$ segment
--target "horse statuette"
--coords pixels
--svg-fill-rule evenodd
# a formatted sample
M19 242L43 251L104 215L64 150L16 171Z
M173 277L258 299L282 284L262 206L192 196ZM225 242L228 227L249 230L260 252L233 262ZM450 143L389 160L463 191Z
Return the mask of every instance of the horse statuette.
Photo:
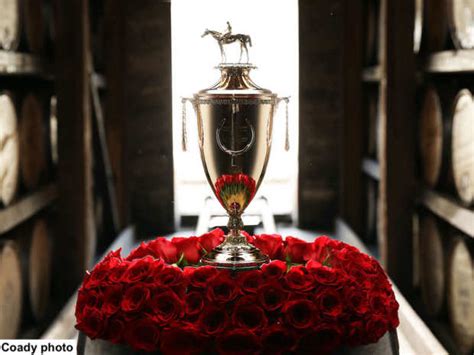
M247 44L252 46L251 39L249 35L241 34L232 34L232 28L229 22L227 20L227 28L224 32L220 32L207 29L205 31L201 37L206 37L204 36L210 35L217 41L221 54L222 63L226 63L226 56L224 46L236 42L240 42L240 52L239 63L241 63L244 51L246 55L246 63L249 63L249 57Z

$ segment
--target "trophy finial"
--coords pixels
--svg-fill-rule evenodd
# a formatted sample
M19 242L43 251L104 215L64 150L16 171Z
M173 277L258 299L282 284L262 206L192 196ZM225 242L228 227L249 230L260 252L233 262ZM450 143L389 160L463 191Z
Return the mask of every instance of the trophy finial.
M239 33L235 34L232 33L232 27L229 21L227 21L227 27L224 32L220 32L212 30L206 29L201 37L206 37L204 36L210 35L217 41L221 53L221 57L222 63L226 63L226 54L224 49L224 45L227 45L235 42L239 42L240 46L240 55L238 63L242 62L243 53L245 52L246 56L246 63L249 63L248 45L252 46L251 39L249 35Z

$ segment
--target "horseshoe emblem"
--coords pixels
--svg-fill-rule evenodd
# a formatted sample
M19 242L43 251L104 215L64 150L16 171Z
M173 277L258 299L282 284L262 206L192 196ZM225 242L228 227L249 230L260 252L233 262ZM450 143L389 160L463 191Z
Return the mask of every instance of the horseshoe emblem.
M249 150L253 145L255 141L255 132L254 128L250 123L246 117L245 119L246 126L248 130L249 129L251 134L248 143L241 149L236 150L234 142L235 137L231 136L232 146L231 148L226 147L221 138L221 132L228 118L224 118L222 122L216 131L216 139L218 147L224 152L232 156L238 156L243 154Z

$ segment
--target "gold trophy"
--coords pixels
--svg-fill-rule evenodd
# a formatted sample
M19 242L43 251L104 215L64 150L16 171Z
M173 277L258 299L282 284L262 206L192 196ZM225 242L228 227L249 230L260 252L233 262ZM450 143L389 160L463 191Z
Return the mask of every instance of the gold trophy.
M227 31L221 33L216 31L206 30L202 36L210 35L216 39L221 51L222 63L217 66L221 73L220 80L214 86L196 93L193 98L183 98L183 148L186 149L185 109L186 101L191 102L197 115L198 123L198 135L201 157L207 179L218 199L229 215L229 232L223 243L202 257L202 263L224 269L254 269L269 261L268 257L247 241L242 232L243 227L242 214L254 197L262 181L268 162L272 140L273 119L278 103L283 100L288 104L288 98L280 98L269 90L261 88L250 79L249 72L256 67L249 63L247 44L251 45L250 36L242 34L233 34L229 22L227 22ZM238 63L227 63L223 46L234 42L240 43L240 58ZM245 51L247 63L240 62Z

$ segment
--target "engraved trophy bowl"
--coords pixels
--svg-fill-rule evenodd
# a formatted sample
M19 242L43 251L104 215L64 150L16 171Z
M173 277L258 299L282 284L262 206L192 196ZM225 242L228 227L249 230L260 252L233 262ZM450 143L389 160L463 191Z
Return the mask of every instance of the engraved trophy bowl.
M183 99L183 103L191 102L197 115L198 127L198 139L201 157L206 177L215 195L229 216L228 226L229 230L223 243L205 254L201 260L202 263L224 269L255 269L270 259L248 241L242 233L243 226L242 214L254 197L263 179L271 150L273 119L278 103L282 100L288 102L288 98L278 98L276 94L258 86L250 79L249 72L256 67L248 63L222 63L217 67L220 71L220 80L210 88L199 91L191 99ZM218 41L223 35L215 36L222 49L222 43ZM226 55L222 53L223 61ZM183 135L185 131L183 122Z

